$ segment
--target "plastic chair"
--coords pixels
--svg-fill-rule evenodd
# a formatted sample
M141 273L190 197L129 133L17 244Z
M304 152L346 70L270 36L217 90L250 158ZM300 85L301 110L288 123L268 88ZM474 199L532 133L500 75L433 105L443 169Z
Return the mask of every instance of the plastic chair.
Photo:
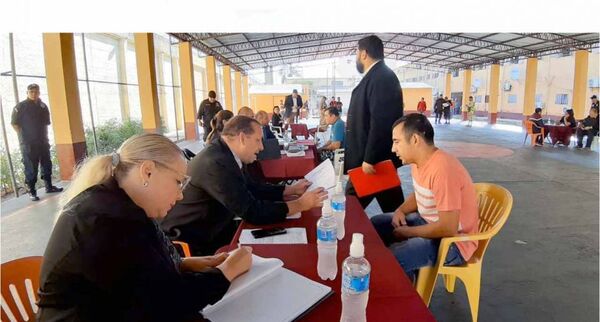
M186 242L178 241L173 241L171 242L175 245L178 245L182 249L184 257L191 257L191 254L189 246Z
M538 136L540 136L544 137L545 135L545 128L540 128L541 132L539 133L535 133L533 132L533 128L534 126L538 127L531 121L527 120L523 120L523 125L526 130L526 133L523 144L526 142L528 135L531 135L531 146L535 146ZM543 144L543 139L542 141L542 146Z
M1 316L1 321L35 321L35 316L38 310L36 293L39 288L39 279L43 257L39 256L35 256L17 259L1 265L1 293L2 297Z
M294 139L299 135L303 136L306 138L308 138L309 134L307 125L305 124L299 124L293 123L295 124L290 124L292 134L292 138L294 138Z
M283 139L283 131L282 127L281 127L270 125L270 129L277 139Z
M490 241L501 229L510 215L513 203L512 195L508 190L498 185L487 183L476 183L475 188L478 196L479 218L478 233L467 235L441 238L436 266L420 268L415 289L428 307L435 286L438 274L443 275L445 287L448 292L453 293L456 280L456 276L464 282L471 311L472 320L477 322L481 280L481 269L484 255ZM460 266L445 266L444 262L451 244L460 241L478 241L478 247L468 262Z

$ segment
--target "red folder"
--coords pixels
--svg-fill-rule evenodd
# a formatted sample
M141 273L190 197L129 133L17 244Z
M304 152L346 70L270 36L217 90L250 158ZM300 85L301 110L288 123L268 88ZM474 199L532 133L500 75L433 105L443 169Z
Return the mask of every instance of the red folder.
M348 174L358 197L362 197L367 196L386 190L399 186L401 183L397 173L397 170L391 160L385 160L374 165L376 173L372 175L366 174L363 171L361 166L348 171Z

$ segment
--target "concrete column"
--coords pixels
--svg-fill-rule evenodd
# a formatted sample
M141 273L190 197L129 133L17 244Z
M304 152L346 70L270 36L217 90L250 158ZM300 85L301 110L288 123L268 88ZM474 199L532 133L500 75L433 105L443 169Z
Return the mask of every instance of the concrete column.
M489 124L496 124L497 118L498 105L499 95L500 73L500 64L491 64L490 81L489 104L489 109L488 120Z
M243 90L242 96L242 100L241 105L244 106L248 106L249 96L249 90L248 77L249 76L245 75L243 76L242 77L242 92Z
M462 109L468 101L469 96L471 95L471 91L472 71L471 69L465 69L463 75L463 91L462 104ZM467 120L467 112L463 110L462 115L462 119L463 121Z
M76 66L73 33L43 33L43 40L45 69L52 123L60 171L60 179L65 180L70 180L77 163L84 159L87 153L85 137L82 118Z
M190 42L181 42L179 45L179 61L180 71L181 87L183 107L184 128L185 138L187 140L198 140L199 138L196 117L196 103L194 77L194 69L192 51L192 46Z
M527 119L534 112L535 106L535 100L537 77L537 73L538 57L531 57L527 59L526 68L526 73L524 94L523 107L523 119Z
M214 56L207 56L206 59L206 66L207 86L207 90L209 91L213 90L218 93L219 90L217 82L216 65L216 61Z
M452 76L450 72L449 71L446 75L445 86L444 96L446 96L449 98L451 98L451 80Z
M228 110L233 111L232 89L231 82L231 67L227 65L223 65L222 70L223 75L224 91L224 108Z
M160 128L160 119L156 75L155 66L153 33L134 33L136 52L136 60L139 88L140 101L142 118L142 125L145 132L158 132Z
M235 112L239 111L239 109L243 106L242 103L242 79L241 72L237 71L235 71L234 76L235 96L235 106L236 108Z
M573 97L572 102L573 110L576 119L584 119L587 115L586 107L587 95L588 62L589 56L589 52L586 50L577 50L575 53L574 82L573 87Z

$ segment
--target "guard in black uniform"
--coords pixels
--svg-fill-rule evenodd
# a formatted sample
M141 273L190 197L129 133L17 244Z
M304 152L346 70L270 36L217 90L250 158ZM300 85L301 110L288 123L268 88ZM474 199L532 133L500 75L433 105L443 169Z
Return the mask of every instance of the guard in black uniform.
M37 181L38 169L40 163L42 167L42 174L41 178L44 180L47 193L61 192L64 188L59 188L52 185L52 166L50 154L50 148L47 128L50 123L50 117L48 106L39 99L40 92L38 84L30 84L27 88L27 99L17 104L14 108L12 114L11 123L18 135L22 154L22 159L25 169L25 180L30 192L30 199L33 201L39 201L35 186Z
M199 107L198 114L197 118L200 120L200 124L204 129L203 141L206 141L208 135L211 131L211 121L217 113L224 109L221 105L216 99L216 92L211 90L209 93L208 98L202 101Z

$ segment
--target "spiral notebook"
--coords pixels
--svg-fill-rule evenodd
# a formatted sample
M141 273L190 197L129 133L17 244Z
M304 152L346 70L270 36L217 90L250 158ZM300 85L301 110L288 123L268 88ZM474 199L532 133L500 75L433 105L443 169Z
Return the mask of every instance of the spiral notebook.
M252 254L253 258L252 267L248 272L234 280L227 292L221 300L213 305L209 305L202 310L203 316L213 322L280 322L295 321L303 316L333 293L331 288L302 276L283 267L283 262L276 258L263 258Z

